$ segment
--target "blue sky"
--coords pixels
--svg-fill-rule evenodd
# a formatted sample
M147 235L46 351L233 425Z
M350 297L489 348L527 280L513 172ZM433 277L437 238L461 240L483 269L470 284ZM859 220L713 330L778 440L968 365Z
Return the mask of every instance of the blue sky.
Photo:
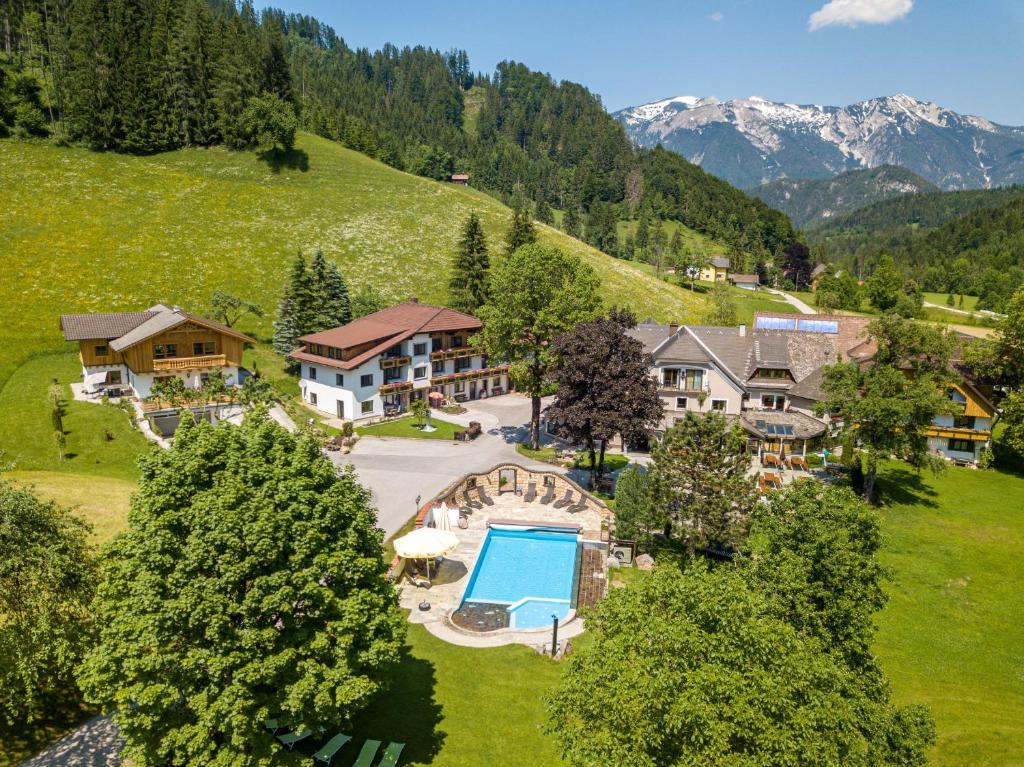
M489 72L502 59L516 59L559 78L581 82L599 95L610 110L677 95L714 96L723 99L755 95L778 101L840 105L900 91L964 113L978 114L1003 124L1024 125L1024 0L639 0L611 3L576 0L518 0L509 4L480 0L343 2L327 0L271 0L275 6L317 17L333 26L351 47L378 48L387 41L399 46L421 44L444 50L458 46L468 51L474 70Z

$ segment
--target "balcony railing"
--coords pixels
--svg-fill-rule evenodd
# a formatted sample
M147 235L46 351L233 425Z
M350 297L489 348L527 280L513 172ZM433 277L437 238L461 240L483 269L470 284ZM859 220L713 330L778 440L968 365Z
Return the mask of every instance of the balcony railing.
M180 357L154 360L154 371L158 372L175 371L223 367L227 365L226 356L222 355L210 355L191 357Z
M413 382L397 382L384 384L379 387L379 394L386 395L406 392L413 390Z
M399 356L395 357L381 357L380 364L381 369L387 369L404 366L411 363L411 357L407 356Z
M436 351L430 354L431 361L447 360L482 355L484 351L479 347L461 347L453 349Z
M430 379L431 386L439 386L459 382L465 382L483 379L498 375L505 374L508 369L508 365L503 365L490 368L474 370L434 377Z
M933 425L924 429L923 432L926 436L933 437L940 437L960 439L966 439L974 441L987 441L991 435L991 431L964 427L945 426Z

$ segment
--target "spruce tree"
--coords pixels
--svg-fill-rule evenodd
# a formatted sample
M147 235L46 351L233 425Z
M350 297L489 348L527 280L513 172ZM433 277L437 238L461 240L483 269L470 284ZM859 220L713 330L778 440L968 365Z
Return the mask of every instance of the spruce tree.
M552 209L542 194L536 201L534 219L540 223L551 225L555 222Z
M465 223L452 266L452 274L449 285L451 306L461 311L473 313L488 300L489 258L485 235L479 219L475 213L471 213Z
M277 318L273 324L274 328L273 343L275 352L285 357L299 346L298 338L303 334L300 329L297 305L289 287L286 286L279 305Z
M578 238L581 233L581 218L579 208L574 204L568 206L563 217L562 227L564 232L572 237Z
M314 287L314 278L307 266L304 256L299 250L292 265L288 279L288 291L295 305L295 320L298 330L298 335L304 335L313 331L316 318L316 303L317 299Z
M523 246L537 241L536 231L533 225L528 204L525 199L520 198L513 201L513 214L506 237L506 254L510 255Z
M321 329L334 328L348 323L352 320L351 302L347 285L337 265L332 262L327 262L324 281L320 291L322 298L319 308Z

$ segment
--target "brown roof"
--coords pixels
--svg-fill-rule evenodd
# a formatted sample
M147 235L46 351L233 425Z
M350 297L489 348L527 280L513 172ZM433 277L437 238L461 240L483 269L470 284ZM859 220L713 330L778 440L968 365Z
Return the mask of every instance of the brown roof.
M307 344L317 344L343 349L378 341L373 347L348 360L338 360L311 354L301 350L294 351L289 356L294 359L309 361L343 369L353 369L387 348L408 338L417 333L438 332L479 329L483 325L476 317L444 307L422 304L415 300L411 300L355 320L343 326L303 336L299 340Z
M155 311L106 313L96 314L77 314L61 315L60 320L60 325L66 340L73 341L100 339L109 340L121 337L157 314Z
M225 334L239 338L248 343L257 343L254 339L221 323L185 311L177 307L170 308L160 303L143 312L62 315L60 321L65 339L71 341L101 339L111 341L111 348L121 351L187 321L191 321Z
M853 351L862 352L872 347L873 343L867 339L866 326L877 318L873 317L854 315L820 314L807 315L796 312L776 312L756 311L755 316L755 328L757 324L757 318L766 317L796 320L795 332L804 332L799 325L799 320L810 321L833 321L837 323L839 333L830 335L834 339L837 350L843 360L848 361Z
M728 278L733 282L751 282L759 284L759 277L755 274L733 274Z

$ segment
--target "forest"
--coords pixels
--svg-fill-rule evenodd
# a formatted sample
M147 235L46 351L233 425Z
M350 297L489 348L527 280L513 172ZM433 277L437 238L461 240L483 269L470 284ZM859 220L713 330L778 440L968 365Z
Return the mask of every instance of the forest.
M440 180L457 171L470 174L473 185L506 201L525 198L542 221L553 221L552 208L564 211L564 226L616 256L634 257L635 251L608 234L610 222L647 216L678 221L721 242L755 268L799 238L787 217L668 151L637 149L595 95L581 85L556 79L515 62L500 62L492 74L473 72L466 51L387 46L377 51L350 47L334 30L311 17L217 0L1 0L0 11L0 133L85 145L94 149L143 154L194 146L254 147L288 152L296 127L337 141L397 168Z

